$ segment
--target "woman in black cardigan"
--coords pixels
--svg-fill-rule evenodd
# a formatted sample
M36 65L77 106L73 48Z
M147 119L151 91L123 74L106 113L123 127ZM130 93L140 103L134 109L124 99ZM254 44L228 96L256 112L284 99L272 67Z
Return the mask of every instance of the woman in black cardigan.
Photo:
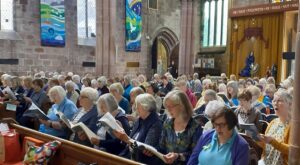
M134 124L130 136L128 136L124 133L115 131L115 136L119 138L123 141L127 143L128 145L124 151L119 155L127 158L131 158L137 161L147 164L156 164L157 158L153 156L147 156L147 151L138 149L132 156L130 153L129 146L131 146L133 141L138 141L149 145L155 148L158 148L159 142L160 137L162 129L162 123L159 118L156 112L156 104L155 99L152 95L148 94L141 94L136 97L135 102L133 109L136 110L139 117Z
M107 112L111 113L123 128L126 134L129 134L130 128L128 120L125 115L124 110L118 107L118 104L116 100L111 93L107 93L99 97L97 103L98 115L101 116L105 114ZM98 129L97 134L99 137L99 139L95 138L91 139L93 145L94 143L95 147L95 148L117 155L124 149L126 145L119 140L118 138L114 137L111 133L106 131L105 127L100 125Z

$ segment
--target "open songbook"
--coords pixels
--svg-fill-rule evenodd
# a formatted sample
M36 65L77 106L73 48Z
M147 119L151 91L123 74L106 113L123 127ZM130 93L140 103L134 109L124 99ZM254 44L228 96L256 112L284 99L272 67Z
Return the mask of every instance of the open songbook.
M133 139L128 140L131 142L129 143L136 144L140 150L144 150L144 149L150 152L154 155L158 157L160 159L165 163L166 163L166 161L163 156L163 154L158 151L153 147L147 144L137 141Z
M7 95L8 97L8 99L15 100L17 100L16 96L12 90L11 91L10 87L6 86L8 87L4 87L6 88L2 89L2 93Z
M245 124L247 123L240 124L242 123L239 124L240 128L245 130L245 134L251 137L253 140L258 141L259 141L258 134L259 136L259 133L257 128L253 123L249 123Z
M32 103L28 110L24 112L23 116L31 117L33 118L37 118L45 120L49 120L49 119L45 113L35 104L32 101Z
M119 131L123 131L123 129L117 122L113 116L108 112L104 114L98 121L99 122L104 125L104 126L110 128L108 129Z
M56 111L55 113L61 121L65 123L68 128L72 130L72 131L76 133L76 132L83 131L89 139L90 141L92 137L93 137L97 139L99 139L99 137L93 132L83 123L81 122L74 124L61 112L60 111Z

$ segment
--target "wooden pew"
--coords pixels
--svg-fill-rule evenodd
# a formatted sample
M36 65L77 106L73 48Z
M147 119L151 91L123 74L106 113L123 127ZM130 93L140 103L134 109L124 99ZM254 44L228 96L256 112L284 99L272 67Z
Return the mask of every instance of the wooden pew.
M11 118L15 119L16 117L16 112L14 111L6 110L5 104L3 103L4 104L0 104L0 119L5 118Z
M61 145L54 157L52 159L50 163L52 165L76 165L80 162L85 164L89 164L94 163L98 165L135 165L140 164L140 163L120 157L101 151L88 147L66 140L49 135L41 133L37 131L30 129L27 128L14 123L9 123L10 128L14 129L22 136L20 137L28 136L41 140L45 142L56 140L60 141Z

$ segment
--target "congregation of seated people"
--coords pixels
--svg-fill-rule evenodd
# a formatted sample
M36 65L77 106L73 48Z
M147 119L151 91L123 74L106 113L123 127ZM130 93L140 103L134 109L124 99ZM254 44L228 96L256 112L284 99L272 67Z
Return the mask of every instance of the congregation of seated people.
M51 135L99 150L147 164L187 164L191 165L198 164L211 164L238 165L263 163L267 165L276 164L287 164L289 152L290 113L292 108L293 94L293 77L289 77L278 85L272 77L237 79L235 75L230 75L229 79L224 73L219 76L213 78L208 75L200 79L197 73L190 75L181 75L175 79L169 72L164 75L154 74L151 79L147 80L146 76L142 74L110 78L103 76L96 77L90 74L85 75L82 77L71 72L65 73L46 73L41 71L32 76L14 76L7 74L1 74L1 99L5 102L16 105L16 121L21 125ZM63 114L65 118L73 124L82 123L96 135L90 138L83 130L78 131L71 129L69 125L63 122L59 114ZM98 121L108 112L123 130L112 130ZM25 115L33 104L47 115L47 119L31 117ZM160 158L152 152L144 147L136 147L136 142L140 142L151 146L162 154ZM253 124L259 133L254 139L249 131L241 127L246 124ZM264 151L259 152L257 148Z

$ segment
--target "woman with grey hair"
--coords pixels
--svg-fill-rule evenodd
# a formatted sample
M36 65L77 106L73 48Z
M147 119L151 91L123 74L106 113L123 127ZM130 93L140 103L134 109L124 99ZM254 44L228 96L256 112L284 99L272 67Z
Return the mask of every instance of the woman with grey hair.
M99 95L100 96L104 94L109 93L109 90L107 86L107 78L104 76L102 76L97 79L99 87L98 89Z
M169 92L164 99L163 103L168 113L169 117L164 123L162 133L160 139L159 149L164 155L167 164L175 164L177 165L186 164L193 149L202 133L202 129L199 125L193 117L192 119L193 110L192 106L189 100L187 95L183 92L179 90L174 90Z
M239 104L238 98L237 98L239 87L238 88L238 83L235 81L229 81L227 84L227 95L229 96L226 96L230 99L231 105L236 106L240 105Z
M78 97L79 99L79 94L75 91L76 85L75 83L71 81L67 81L65 84L66 91L66 95L68 99L72 101L75 105L77 105Z
M289 146L290 126L291 112L293 99L291 95L285 90L279 90L274 94L274 98L272 102L275 112L278 117L271 122L266 129L265 134L260 137L260 140L264 142L262 145L265 151L262 159L266 165L288 165Z
M134 106L139 117L137 121L135 122L131 133L129 137L123 132L115 132L115 135L123 141L130 145L132 144L132 139L134 142L134 140L147 144L156 148L158 147L159 141L160 136L162 128L162 123L159 119L159 117L157 113L156 112L156 105L155 98L151 95L147 93L143 94L141 94L136 97ZM157 158L148 156L147 151L143 150L143 151L138 150L136 154L137 154L139 159L135 161L138 161L147 164L151 164L155 163L156 159ZM128 147L119 155L129 158L130 156L129 147Z
M130 127L127 119L124 112L118 106L117 102L113 95L109 93L108 93L99 97L98 101L97 102L98 116L102 116L106 113L110 113L120 124L123 128L126 134L129 134L130 130ZM101 125L97 128L96 132L99 137L98 139L96 138L92 138L91 141L95 148L117 155L125 148L125 144L120 143L120 140L115 137L111 132L107 132L105 127Z
M59 118L55 115L58 111L63 113L67 119L71 120L72 119L74 115L78 110L76 106L73 102L66 98L66 93L63 87L59 86L54 86L49 90L49 94L50 100L54 103L51 108L48 112L47 117L50 119L48 120L39 119L40 123L41 123L39 131L48 134L62 138L66 139L69 137L68 136L67 132L63 129L63 125L60 123Z
M123 98L124 89L121 83L114 83L110 85L109 89L110 93L114 96L117 101L119 106L124 110L125 110L126 114L129 114L130 112L130 105L128 100L124 97Z
M97 90L90 87L85 87L81 92L79 99L79 103L82 108L81 109L78 113L74 115L72 122L74 124L81 122L87 126L92 132L96 132L97 128L96 123L98 119L98 115L97 111L96 102L98 98L98 92ZM82 131L78 131L80 132L77 132L71 136L70 140L78 143L84 145L92 147L92 145L90 141L92 139L88 139L84 132Z

